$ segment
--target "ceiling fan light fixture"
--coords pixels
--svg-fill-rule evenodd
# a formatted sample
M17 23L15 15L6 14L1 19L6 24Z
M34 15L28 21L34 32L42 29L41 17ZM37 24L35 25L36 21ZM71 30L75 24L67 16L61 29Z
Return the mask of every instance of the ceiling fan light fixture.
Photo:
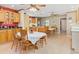
M37 11L37 9L32 7L33 8L28 9L31 11Z
M11 7L15 7L16 6L12 4Z

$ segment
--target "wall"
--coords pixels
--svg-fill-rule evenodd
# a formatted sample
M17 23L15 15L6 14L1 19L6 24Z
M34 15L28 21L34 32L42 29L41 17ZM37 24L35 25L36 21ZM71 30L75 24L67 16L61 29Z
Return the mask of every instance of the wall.
M41 25L45 25L45 23L48 19L49 23L48 25L49 27L56 26L57 26L57 30L58 28L57 32L60 33L60 18L64 17L65 16L56 15L52 15L48 17L42 17L41 20ZM67 34L70 34L71 32L71 25L77 22L76 17L77 17L76 14L77 16L76 11L70 11L72 12L68 12L66 13L67 23ZM21 18L20 16L20 21L19 26L20 26L24 28L28 28L29 31L29 16L27 15L25 16L23 11L21 11L20 14Z
M20 21L18 25L20 27L24 28L24 11L20 11L19 14L20 12Z
M27 31L29 34L29 16L28 15L23 12L25 11L21 11L19 12L20 14L20 22L18 26L21 27L23 28L21 29L26 29L27 27Z
M45 18L41 18L41 26L49 26L49 19L50 21L51 17L43 17ZM47 24L46 25L46 23L47 23Z
M27 28L29 27L29 17L26 13L24 16L24 27Z
M71 34L71 26L76 23L76 11L71 11L73 12L68 12L67 15L67 34Z
M41 19L42 23L43 26L44 24L44 22L48 20L49 20L49 27L56 26L58 30L57 31L59 34L60 32L60 22L59 15L51 15L50 17L46 17Z
M57 28L57 32L60 33L60 16L58 15L54 15L52 20L51 18L50 21L50 26L56 26Z

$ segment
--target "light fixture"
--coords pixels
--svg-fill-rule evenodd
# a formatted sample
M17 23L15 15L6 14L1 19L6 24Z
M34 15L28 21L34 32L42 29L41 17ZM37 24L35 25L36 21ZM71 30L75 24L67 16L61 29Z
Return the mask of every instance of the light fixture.
M16 6L12 4L11 7L15 7Z
M28 10L33 11L37 11L37 9L33 7L32 7Z

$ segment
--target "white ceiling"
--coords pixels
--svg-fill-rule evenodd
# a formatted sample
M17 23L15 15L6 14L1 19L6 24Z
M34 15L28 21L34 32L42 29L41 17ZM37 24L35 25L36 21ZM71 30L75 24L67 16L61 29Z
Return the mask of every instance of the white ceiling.
M49 16L53 13L54 14L59 14L67 12L73 10L77 9L79 6L79 4L47 4L45 8L43 8L38 11L33 12L29 11L27 12L26 10L25 13L27 13L29 15L39 17L45 17ZM22 9L26 9L31 5L27 4L20 4L22 5L18 4L0 4L3 6L15 9L17 10Z

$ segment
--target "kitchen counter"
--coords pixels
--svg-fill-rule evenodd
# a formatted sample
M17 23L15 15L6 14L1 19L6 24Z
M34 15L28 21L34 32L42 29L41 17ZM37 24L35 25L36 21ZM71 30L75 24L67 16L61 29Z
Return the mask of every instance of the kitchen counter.
M71 27L71 31L79 31L79 26L77 25L78 26L73 26Z
M79 24L72 24L71 27L71 31L79 31Z
M0 43L3 43L11 41L14 39L14 31L16 31L16 32L20 30L20 28L0 28Z

